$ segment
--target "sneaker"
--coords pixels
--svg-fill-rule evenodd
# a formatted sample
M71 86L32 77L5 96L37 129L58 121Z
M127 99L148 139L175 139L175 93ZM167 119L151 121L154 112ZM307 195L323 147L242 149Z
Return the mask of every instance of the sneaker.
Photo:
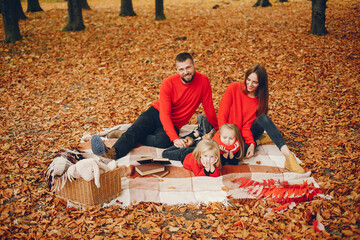
M94 135L91 140L91 147L94 154L105 158L114 159L115 161L116 157L116 152L114 148L107 148L101 139L98 135Z
M200 136L206 135L208 133L213 129L213 126L209 123L207 119L204 115L201 114L197 116L197 122L199 123L198 132Z

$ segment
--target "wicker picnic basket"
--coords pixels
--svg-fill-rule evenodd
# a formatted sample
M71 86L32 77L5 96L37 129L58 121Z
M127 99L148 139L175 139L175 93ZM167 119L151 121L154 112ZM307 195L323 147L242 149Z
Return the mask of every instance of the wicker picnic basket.
M67 200L75 204L83 206L89 206L107 203L117 197L121 194L121 169L119 167L115 169L106 173L100 175L100 188L97 188L94 182L94 180L90 181L86 181L83 179L77 179L73 181L67 181L64 187L60 190L55 191L57 197Z

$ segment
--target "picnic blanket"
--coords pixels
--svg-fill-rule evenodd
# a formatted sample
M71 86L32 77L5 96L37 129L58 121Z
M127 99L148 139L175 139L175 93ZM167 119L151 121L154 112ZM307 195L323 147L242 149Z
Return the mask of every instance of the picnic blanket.
M170 165L165 165L170 174L161 179L151 176L141 177L135 170L131 176L122 178L121 183L122 192L120 196L103 206L120 205L124 207L142 202L152 202L170 205L199 204L213 202L221 202L226 204L229 197L237 199L250 199L256 197L244 189L239 188L240 183L233 180L243 178L261 182L265 180L286 181L290 184L303 184L305 180L309 184L314 184L315 188L319 186L309 172L302 174L288 171L284 169L285 157L273 143L258 146L254 157L243 160L238 166L226 165L221 168L221 177L195 177L192 172L183 168L181 162L172 160ZM134 166L138 165L137 161L141 156L160 157L164 149L145 146L139 146L134 149L126 156L117 160L117 165ZM115 129L126 130L131 124L123 124L99 133L98 134L105 142L107 146L112 146L116 140L106 138L107 133ZM79 150L85 151L92 155L90 143L91 135L85 133L79 146ZM181 130L180 135L183 135L193 130L197 126L191 125L186 125Z

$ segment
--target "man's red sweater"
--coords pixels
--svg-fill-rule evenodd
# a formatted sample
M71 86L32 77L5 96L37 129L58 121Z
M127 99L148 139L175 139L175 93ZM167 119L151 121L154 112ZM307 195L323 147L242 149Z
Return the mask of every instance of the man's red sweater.
M255 143L250 129L252 124L256 118L256 113L258 105L258 98L251 98L242 92L242 89L244 89L244 83L236 82L230 84L227 88L221 101L218 112L218 123L220 127L225 123L229 123L237 125L243 137L246 144L250 145L251 143Z
M184 160L183 165L184 168L190 170L194 173L195 176L207 176L205 173L204 171L204 167L201 163L200 166L192 153L188 153L190 154L187 154ZM215 169L214 173L210 173L208 176L215 177L216 177L220 176L220 172L219 168L215 167Z
M216 129L218 129L217 119L213 104L211 86L208 77L195 71L194 80L188 84L184 84L178 74L170 76L162 82L160 89L160 99L153 103L152 106L158 110L160 114L160 119L165 131L172 142L179 137L174 128L174 126L179 129L188 123L188 122L195 112L201 102L202 104L206 115L211 125Z

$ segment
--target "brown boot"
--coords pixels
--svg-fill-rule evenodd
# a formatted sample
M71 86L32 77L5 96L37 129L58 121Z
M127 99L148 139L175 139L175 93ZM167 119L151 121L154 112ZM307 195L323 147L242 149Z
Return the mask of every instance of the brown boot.
M264 144L271 143L272 141L270 137L267 135L269 134L263 133L260 137L259 139L261 144L263 145Z
M298 173L305 173L305 170L300 166L296 160L295 156L293 155L295 154L290 154L286 159L285 164L285 168L291 171Z
M189 147L193 145L194 143L194 139L188 136L184 139L186 140L185 146L186 144L186 147Z
M104 153L99 156L106 158L116 160L116 152L114 148L105 147L105 153Z
M107 136L109 140L110 139L117 139L121 137L121 135L126 131L124 130L114 130L110 132L109 132Z
M114 148L112 148L106 147L105 143L102 140L98 135L93 135L91 140L91 144L92 152L96 155L106 158L113 159L115 160L116 158L116 152Z

